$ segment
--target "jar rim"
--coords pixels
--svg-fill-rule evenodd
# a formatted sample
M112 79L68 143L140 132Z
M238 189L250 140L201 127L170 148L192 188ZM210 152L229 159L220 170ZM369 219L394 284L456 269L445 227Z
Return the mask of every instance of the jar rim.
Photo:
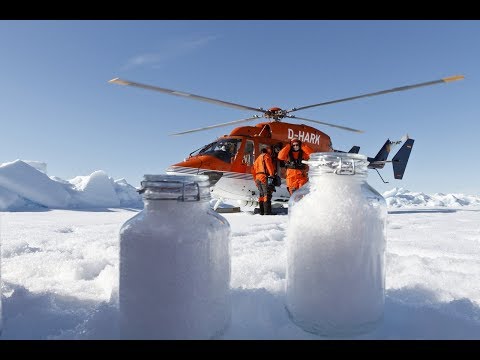
M362 154L353 153L339 152L317 152L310 154L310 160L308 161L315 161L321 159L325 157L330 157L347 158L355 160L366 161L367 161L367 156Z
M316 153L312 153L309 160L303 162L310 166L309 173L313 176L317 176L315 175L330 173L338 175L352 175L367 176L368 172L367 168L369 163L366 155L353 153L335 152L318 152Z
M150 174L146 174L143 181L141 181L141 189L137 191L143 195L145 199L160 200L198 201L210 198L210 186L209 177L205 175L192 175L188 174L184 175L176 175L162 174L158 175Z

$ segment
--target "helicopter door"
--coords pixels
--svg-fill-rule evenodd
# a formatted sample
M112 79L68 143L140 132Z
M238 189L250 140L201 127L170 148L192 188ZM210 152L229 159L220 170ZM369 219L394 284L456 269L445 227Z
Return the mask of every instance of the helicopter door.
M251 140L246 140L245 149L242 163L246 165L248 166L246 167L250 167L253 165L254 159L254 142Z
M240 158L241 162L239 161L235 167L234 171L249 174L251 173L251 169L254 162L254 142L251 140L245 140L245 144L241 147L239 152L237 155L237 159ZM243 156L241 156L241 151L243 147Z

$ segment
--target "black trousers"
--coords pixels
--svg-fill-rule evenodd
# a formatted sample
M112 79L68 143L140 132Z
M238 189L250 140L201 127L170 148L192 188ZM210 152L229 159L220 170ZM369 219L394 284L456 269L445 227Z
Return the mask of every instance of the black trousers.
M266 197L266 200L264 201L271 201L273 190L272 192L272 188L265 183L261 182L260 180L256 180L255 182L257 187L259 191L259 197Z

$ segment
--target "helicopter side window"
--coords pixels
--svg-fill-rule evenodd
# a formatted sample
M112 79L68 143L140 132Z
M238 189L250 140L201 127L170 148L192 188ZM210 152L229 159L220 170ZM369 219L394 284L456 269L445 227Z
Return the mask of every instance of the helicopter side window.
M253 157L254 149L254 145L253 141L249 140L246 141L246 142L244 154L243 159L243 163L249 166L253 165L253 161L254 155Z

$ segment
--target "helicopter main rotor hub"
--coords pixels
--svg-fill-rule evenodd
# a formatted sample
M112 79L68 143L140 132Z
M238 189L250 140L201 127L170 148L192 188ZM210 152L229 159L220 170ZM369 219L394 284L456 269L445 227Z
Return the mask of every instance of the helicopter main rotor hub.
M264 112L264 117L268 119L272 119L275 121L279 121L285 117L287 113L286 111L280 108L276 107L273 107Z

